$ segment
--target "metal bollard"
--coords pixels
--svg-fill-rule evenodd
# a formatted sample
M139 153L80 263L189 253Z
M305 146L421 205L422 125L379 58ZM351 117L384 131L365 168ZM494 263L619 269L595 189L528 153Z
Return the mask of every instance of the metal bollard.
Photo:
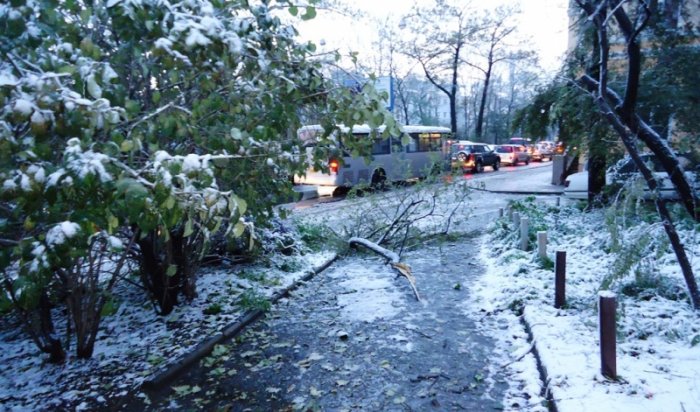
M601 364L601 373L605 376L611 379L617 379L616 366L616 294L609 291L601 291L599 294L599 320L600 342Z
M513 223L516 228L520 226L520 220L521 222L520 213L518 212L513 212L512 217L512 219Z
M566 268L566 251L556 251L555 276L555 298L554 307L558 309L562 308L566 303L565 290Z

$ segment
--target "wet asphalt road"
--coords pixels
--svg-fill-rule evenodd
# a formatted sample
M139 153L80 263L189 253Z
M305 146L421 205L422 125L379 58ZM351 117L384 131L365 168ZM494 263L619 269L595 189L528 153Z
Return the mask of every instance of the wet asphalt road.
M507 386L502 375L489 376L488 369L493 343L477 332L473 321L466 315L463 303L469 299L468 286L480 273L480 266L468 263L476 261L476 240L468 237L454 242L432 245L406 254L403 260L412 266L423 302L417 302L404 278L399 278L377 257L370 254L339 261L273 307L266 317L248 328L242 335L216 350L215 354L160 392L150 394L150 406L133 404L129 407L157 410L217 410L240 411L317 410L407 411L450 410L486 411L502 409L501 399Z

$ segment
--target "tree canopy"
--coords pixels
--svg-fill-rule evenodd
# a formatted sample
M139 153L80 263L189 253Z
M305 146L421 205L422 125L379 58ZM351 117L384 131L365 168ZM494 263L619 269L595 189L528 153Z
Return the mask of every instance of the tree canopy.
M0 297L3 306L11 304L23 312L40 347L57 358L62 357L50 323L31 321L43 303L71 301L76 333L84 329L80 317L90 312L89 331L79 337L78 356L90 356L99 317L113 287L127 269L128 253L138 250L142 270L165 287L152 289L153 298L166 313L176 301L164 295L194 293L194 270L214 233L221 232L233 238L246 234L254 247L254 224L265 224L274 206L290 192L290 175L304 171L306 166L295 131L301 125L300 108L313 106L329 131L317 148L319 166L324 155L338 148L328 136L337 123L393 124L379 95L369 86L360 94L334 85L321 75L321 63L313 59L314 44L298 42L291 18L311 19L316 15L313 4L301 7L289 1L127 0L15 0L0 6L0 217L0 270L5 291ZM349 138L345 143L352 149L354 142Z

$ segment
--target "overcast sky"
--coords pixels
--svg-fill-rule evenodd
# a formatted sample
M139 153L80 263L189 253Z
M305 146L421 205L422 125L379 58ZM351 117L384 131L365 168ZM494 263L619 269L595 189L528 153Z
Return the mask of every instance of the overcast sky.
M559 67L560 59L566 49L568 28L567 6L568 0L499 0L482 1L474 0L472 4L483 4L493 8L499 3L519 5L521 10L519 29L529 46L539 54L542 66L548 71L554 71ZM317 44L325 43L324 49L334 49L339 48L344 51L351 50L358 51L361 59L364 53L371 52L373 40L376 36L377 27L332 14L321 11L315 19L297 26L303 39L313 41ZM354 8L364 11L380 20L397 19L410 10L412 2L407 0L353 0L348 2ZM424 4L431 4L432 0L418 0Z

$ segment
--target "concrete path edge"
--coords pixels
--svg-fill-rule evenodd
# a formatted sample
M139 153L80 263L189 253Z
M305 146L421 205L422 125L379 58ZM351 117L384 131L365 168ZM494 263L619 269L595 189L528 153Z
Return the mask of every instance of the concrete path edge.
M538 371L543 384L542 389L542 396L547 402L547 407L550 412L558 412L557 405L551 392L548 388L549 384L549 379L548 372L541 359L537 346L537 342L532 331L531 326L524 316L520 316L521 323L527 334L528 342L533 345L532 349L532 353L535 359ZM522 309L524 313L524 306Z
M184 356L162 368L144 381L141 386L141 390L157 390L172 381L186 369L211 353L216 345L239 334L245 327L252 323L264 314L264 311L258 309L247 312L238 320L224 328L222 332L207 339L198 344L194 349ZM334 254L332 257L322 264L316 267L290 285L277 292L270 298L270 302L274 304L304 283L308 281L318 274L322 272L338 259L338 255Z

